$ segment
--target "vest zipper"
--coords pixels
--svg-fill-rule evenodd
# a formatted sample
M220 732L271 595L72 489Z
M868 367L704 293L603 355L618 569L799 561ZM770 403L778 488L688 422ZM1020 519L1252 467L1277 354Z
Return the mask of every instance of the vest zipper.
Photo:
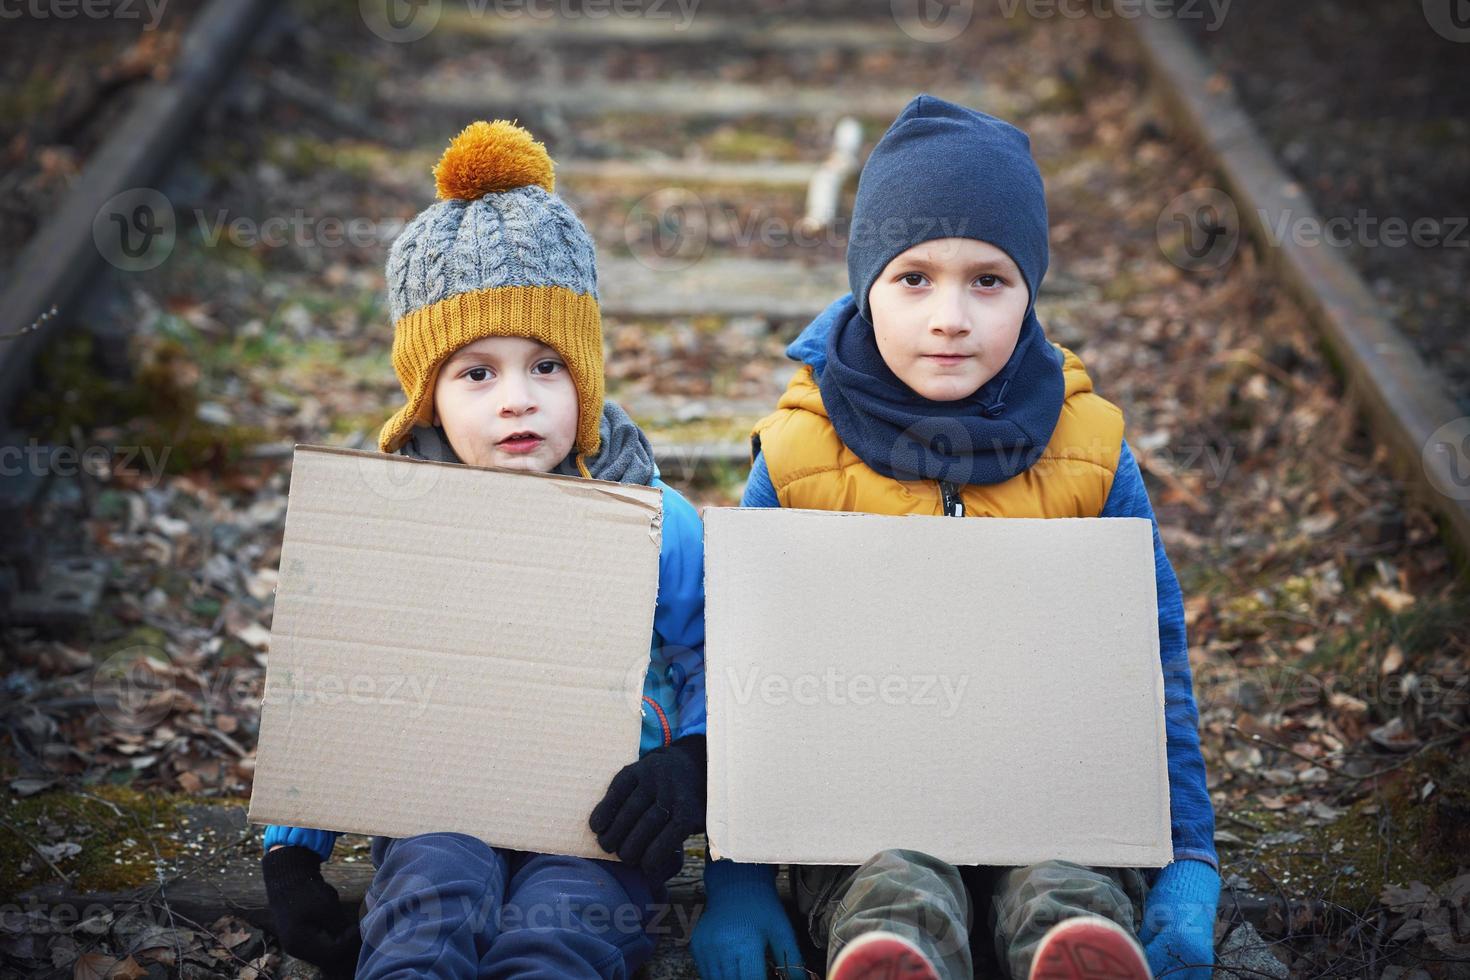
M940 488L945 516L964 517L964 505L957 488L954 484L948 481L939 481Z

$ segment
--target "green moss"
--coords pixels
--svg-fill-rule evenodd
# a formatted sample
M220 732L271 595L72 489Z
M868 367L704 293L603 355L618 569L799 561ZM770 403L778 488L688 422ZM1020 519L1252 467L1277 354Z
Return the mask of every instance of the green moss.
M144 409L145 395L134 386L101 376L97 368L92 335L79 326L59 336L42 351L37 363L38 380L21 399L17 413L25 428L41 440L61 444L71 444L74 428L86 431L99 419L126 418Z
M724 161L780 160L785 161L799 159L800 153L795 140L789 136L730 126L719 129L706 140L705 148L714 159Z
M1243 851L1226 847L1221 859L1227 875L1232 871L1245 877L1253 890L1270 895L1283 893L1292 898L1319 898L1361 913L1373 908L1385 884L1404 885L1416 879L1432 886L1456 875L1461 846L1470 834L1470 824L1460 823L1462 814L1470 813L1470 767L1444 751L1430 751L1407 762L1399 771L1384 777L1383 790L1353 804L1341 818L1324 826L1306 826L1300 816L1280 811L1247 808L1230 811L1240 821L1222 820L1220 825L1252 845L1267 837L1268 844ZM1301 833L1303 839L1270 844L1268 834ZM1419 789L1432 780L1436 788L1426 801L1419 798Z
M12 895L56 878L55 873L19 835L23 833L35 844L53 843L42 828L54 825L62 831L61 840L78 843L82 852L55 862L62 871L72 875L72 886L83 893L128 890L156 880L156 858L169 859L178 856L179 807L186 805L196 806L203 802L198 798L143 793L124 787L98 783L84 794L66 790L55 790L8 802L4 810L6 826L0 834L0 880L9 883Z
M294 176L306 176L326 171L369 179L390 160L391 154L379 145L347 139L330 141L313 136L296 134L276 134L267 140L264 157Z

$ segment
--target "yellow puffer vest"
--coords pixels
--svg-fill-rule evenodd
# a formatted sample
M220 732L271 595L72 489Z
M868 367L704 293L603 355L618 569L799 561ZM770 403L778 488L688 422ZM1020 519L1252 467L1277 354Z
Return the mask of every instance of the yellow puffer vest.
M774 490L782 507L902 515L908 514L1038 518L1098 517L1106 501L1116 470L1124 433L1123 411L1092 391L1092 382L1080 359L1068 349L1054 344L1063 354L1065 395L1057 426L1041 457L1028 469L999 484L954 486L931 480L906 481L885 477L869 467L841 441L829 419L810 365L803 365L793 377L774 412L757 423L752 431L752 462L757 452L763 453Z

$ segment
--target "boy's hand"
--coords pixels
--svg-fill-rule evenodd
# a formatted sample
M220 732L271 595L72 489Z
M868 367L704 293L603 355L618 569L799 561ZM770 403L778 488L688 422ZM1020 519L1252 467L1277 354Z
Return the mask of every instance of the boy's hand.
M682 868L684 839L704 829L706 797L706 771L705 736L688 736L653 751L621 769L613 778L607 792L592 812L588 822L602 848L637 866L654 881L664 882Z
M737 864L728 860L708 861L705 872L706 908L700 916L691 937L690 949L703 980L766 980L768 955L775 964L778 976L792 980L808 977L793 928L775 888L775 869L768 865Z
M357 916L341 907L337 891L325 881L321 873L322 858L315 851L301 846L275 846L262 859L262 869L269 907L276 922L278 939L284 952L319 966L327 978L353 977L362 943Z
M1156 976L1166 975L1172 980L1206 980L1211 976L1214 959L1213 941L1220 886L1219 873L1206 862L1190 859L1174 861L1162 870L1148 894L1145 904L1144 923L1139 936L1151 969Z

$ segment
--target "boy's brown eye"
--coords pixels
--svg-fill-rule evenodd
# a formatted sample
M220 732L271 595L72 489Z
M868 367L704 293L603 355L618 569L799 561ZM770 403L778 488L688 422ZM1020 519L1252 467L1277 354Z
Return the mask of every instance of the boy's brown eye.
M900 277L905 284L911 286L918 286L922 284L923 276L916 273L909 273Z
M556 369L562 367L560 362L552 360L544 360L535 365L539 369L545 368L548 369L542 373L550 373Z
M977 280L983 287L988 288L1001 284L1001 280L995 275L986 274L979 277Z
M479 382L486 380L489 370L483 367L476 367L469 370L466 374L472 381Z

